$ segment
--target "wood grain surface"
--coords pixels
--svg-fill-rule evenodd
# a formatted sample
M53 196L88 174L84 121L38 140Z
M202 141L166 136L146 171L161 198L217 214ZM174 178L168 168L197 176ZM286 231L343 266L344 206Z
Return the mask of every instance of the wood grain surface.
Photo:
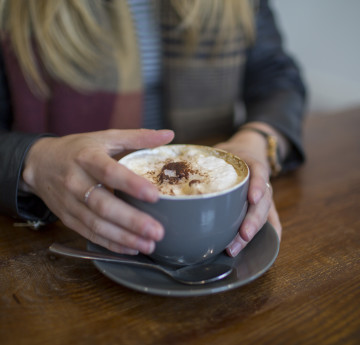
M306 164L298 170L273 180L274 193L284 230L279 256L270 270L258 279L243 287L227 292L202 297L174 298L154 296L136 292L115 283L105 277L89 262L59 257L49 253L47 248L55 241L83 248L86 242L59 222L39 231L13 227L13 220L7 217L0 217L0 345L43 344L139 344L143 345L182 344L219 344L223 345L242 344L360 344L360 134L360 108L329 116L308 117L305 128L305 140L308 157Z

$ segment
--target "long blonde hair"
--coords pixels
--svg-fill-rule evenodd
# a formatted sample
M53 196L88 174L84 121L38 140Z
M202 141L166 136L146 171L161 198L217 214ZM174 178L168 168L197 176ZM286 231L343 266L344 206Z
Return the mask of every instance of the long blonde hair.
M28 83L37 90L38 95L49 96L49 90L38 69L44 68L51 76L79 90L95 88L94 81L92 77L98 66L110 60L124 65L129 57L126 52L128 45L132 44L129 40L130 35L122 35L124 26L118 25L132 19L124 17L124 8L127 0L115 0L109 1L96 0L0 0L0 30L10 41ZM241 27L249 42L254 38L253 8L250 0L170 0L171 5L180 18L179 28L187 33L187 46L195 46L201 28L216 22L219 28L219 40L225 37L227 32ZM38 66L36 53L43 66ZM34 44L37 48L35 53Z

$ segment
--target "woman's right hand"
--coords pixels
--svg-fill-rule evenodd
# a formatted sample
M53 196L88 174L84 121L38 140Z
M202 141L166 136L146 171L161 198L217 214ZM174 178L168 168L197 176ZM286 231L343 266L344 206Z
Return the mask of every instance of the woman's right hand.
M115 189L120 190L147 202L156 202L159 198L157 188L148 181L132 172L120 164L112 157L128 150L149 148L169 143L174 138L174 132L167 130L153 130L139 129L137 130L111 130L80 134L75 134L57 138L42 138L35 142L27 154L23 174L26 189L40 197L54 214L67 226L91 241L116 252L130 254L142 253L149 254L154 250L156 241L161 240L164 234L164 229L160 223L148 215L136 209L113 195L111 191ZM91 193L86 204L83 197L90 187L102 183L106 188L95 188Z

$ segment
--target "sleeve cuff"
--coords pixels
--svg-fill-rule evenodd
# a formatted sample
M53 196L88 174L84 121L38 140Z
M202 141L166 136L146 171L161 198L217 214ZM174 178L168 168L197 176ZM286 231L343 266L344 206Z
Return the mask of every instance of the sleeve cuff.
M305 154L302 139L302 127L304 108L304 101L302 96L291 90L286 90L284 91L280 91L260 101L247 106L247 122L258 121L266 123L273 127L285 136L288 140L290 144L290 151L285 159L282 163L282 171L285 172L296 168L305 161Z
M50 222L56 220L56 218L47 207L40 198L30 193L26 193L19 191L19 184L23 167L24 161L28 151L33 143L40 138L45 137L54 136L51 134L30 134L24 133L13 132L9 133L1 134L0 160L6 168L0 174L0 181L2 185L3 192L0 197L0 208L2 212L16 218L34 221L39 220L43 222Z

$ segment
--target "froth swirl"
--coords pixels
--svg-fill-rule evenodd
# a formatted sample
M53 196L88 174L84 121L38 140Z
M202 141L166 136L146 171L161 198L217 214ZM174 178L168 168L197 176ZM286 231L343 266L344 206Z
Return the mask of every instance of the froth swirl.
M237 172L233 165L227 162L223 159L208 151L190 146L166 146L150 150L139 151L122 159L121 163L137 174L146 178L154 184L162 194L178 196L181 195L191 195L212 193L222 191L231 188L243 179Z

